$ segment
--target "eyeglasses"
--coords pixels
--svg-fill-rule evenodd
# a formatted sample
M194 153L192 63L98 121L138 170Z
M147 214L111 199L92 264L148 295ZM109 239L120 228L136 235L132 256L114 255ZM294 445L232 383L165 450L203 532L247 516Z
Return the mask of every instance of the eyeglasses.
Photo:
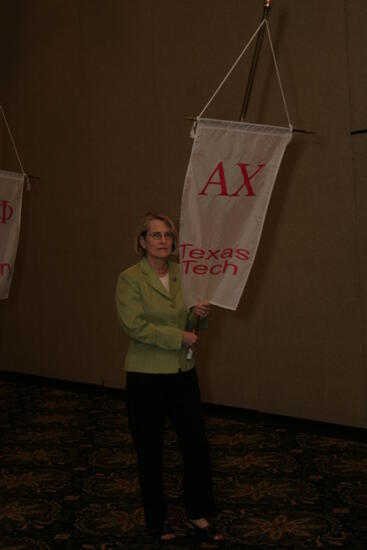
M164 232L166 233L158 232L147 233L150 236L155 240L160 240L164 237L167 240L173 240L174 236L175 235L171 232Z

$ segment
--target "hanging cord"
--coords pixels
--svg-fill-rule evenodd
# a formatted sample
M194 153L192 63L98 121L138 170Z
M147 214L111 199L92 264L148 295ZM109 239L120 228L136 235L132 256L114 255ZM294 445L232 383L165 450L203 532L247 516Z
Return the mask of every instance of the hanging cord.
M8 123L3 107L0 104L0 109L7 129L14 149L17 158L23 175L27 184L27 190L30 190L30 183L28 175L25 173L19 154L14 141L13 136Z
M265 18L260 24L240 54L237 58L232 66L209 100L208 102L197 117L197 120L201 118L203 114L214 99L237 65L258 33L265 22Z
M293 126L291 123L288 109L285 96L284 90L282 84L278 67L276 59L273 45L270 32L269 25L267 20L265 20L265 23L268 36L271 50L274 63L278 80L279 85L282 97L286 115L288 122L289 127L292 132L293 130Z
M284 92L283 87L281 82L279 70L277 65L273 46L272 42L268 22L264 18L240 54L237 58L232 66L227 73L224 78L215 91L205 106L197 117L192 129L191 134L192 138L195 132L196 123L202 116L212 102L235 68L259 32L263 25L266 25L267 32L270 44L273 59L280 88L284 106L290 130L292 131L293 127L291 123L287 106Z

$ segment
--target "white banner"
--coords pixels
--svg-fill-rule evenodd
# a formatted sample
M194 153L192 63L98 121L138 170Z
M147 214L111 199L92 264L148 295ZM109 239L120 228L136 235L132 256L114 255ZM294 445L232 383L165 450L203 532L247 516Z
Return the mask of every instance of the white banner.
M187 308L206 300L217 306L233 310L237 307L255 257L273 187L285 149L292 136L291 129L278 127L204 119L200 119L197 124L194 141L183 190L180 225L180 255L182 286Z
M11 282L13 275L19 237L21 217L21 212L24 178L23 174L0 170L0 299L6 299L9 294Z

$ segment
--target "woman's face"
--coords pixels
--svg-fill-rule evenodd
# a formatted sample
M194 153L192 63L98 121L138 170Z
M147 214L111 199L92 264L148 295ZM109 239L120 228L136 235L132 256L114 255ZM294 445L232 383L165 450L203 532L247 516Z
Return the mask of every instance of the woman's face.
M172 254L172 246L173 240L171 231L167 224L161 220L151 220L146 236L142 236L140 239L141 246L145 249L147 258L162 259L166 259Z

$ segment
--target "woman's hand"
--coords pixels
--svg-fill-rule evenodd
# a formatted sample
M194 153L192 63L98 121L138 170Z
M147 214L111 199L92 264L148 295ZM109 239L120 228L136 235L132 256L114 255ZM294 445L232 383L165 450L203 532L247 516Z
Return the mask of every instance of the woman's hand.
M206 302L200 303L195 305L194 308L194 312L200 319L204 319L205 318L209 315L210 309L210 304L207 300Z
M182 342L186 347L190 347L197 343L198 337L196 333L194 332L183 331L182 336Z

